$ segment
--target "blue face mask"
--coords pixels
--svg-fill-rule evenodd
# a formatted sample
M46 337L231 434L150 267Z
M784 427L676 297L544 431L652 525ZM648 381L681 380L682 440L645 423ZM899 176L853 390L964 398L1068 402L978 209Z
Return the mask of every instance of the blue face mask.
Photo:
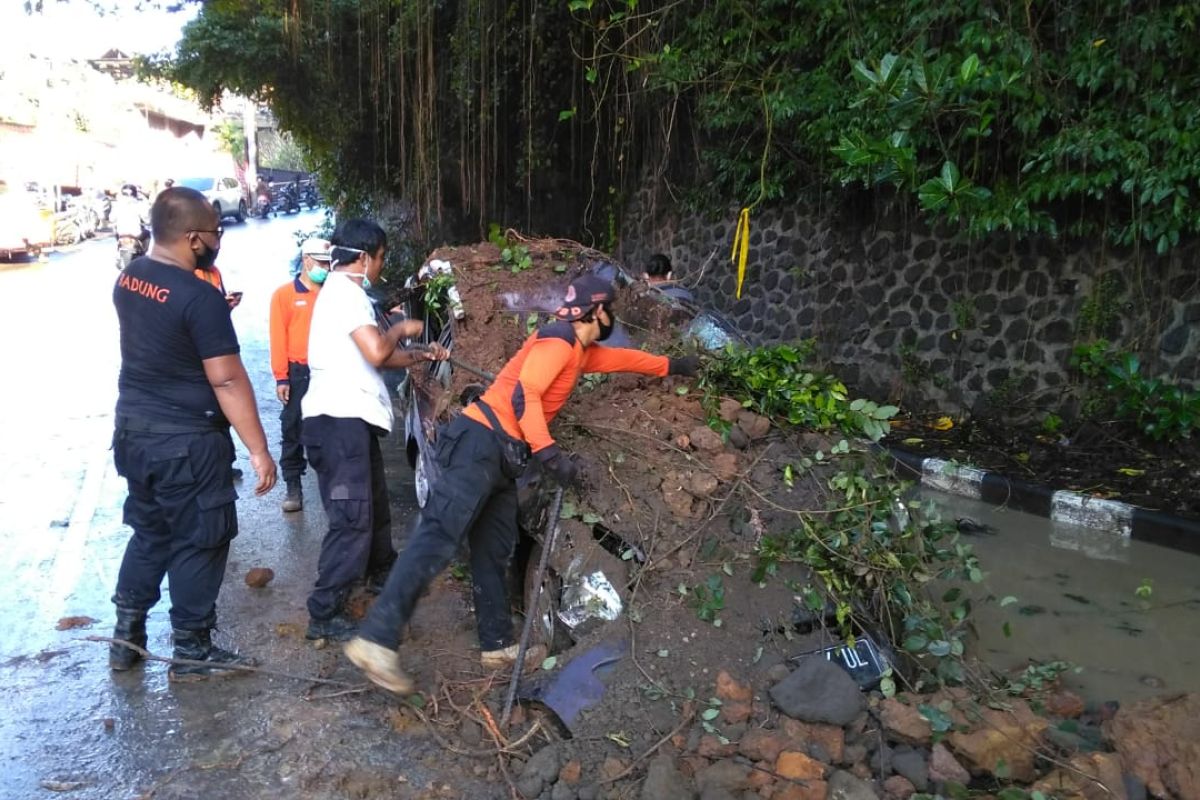
M316 266L308 272L309 278L316 284L323 284L328 276L329 271L326 267L320 266Z

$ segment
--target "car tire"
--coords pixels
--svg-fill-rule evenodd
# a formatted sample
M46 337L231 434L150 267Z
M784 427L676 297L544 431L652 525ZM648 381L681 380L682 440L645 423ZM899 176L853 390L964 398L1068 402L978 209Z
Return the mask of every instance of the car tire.
M538 582L537 572L542 553L543 545L539 542L534 542L528 556L523 584L523 610L526 615L535 614L535 619L531 634L530 643L545 643L550 654L568 649L574 644L567 627L557 618L562 589L562 580L548 565L546 572L542 577L542 588L537 600L537 608L533 608L534 592Z
M418 507L423 509L426 505L428 501L430 493L430 488L429 477L424 454L418 450L413 469L414 469L414 491L415 497Z
M247 216L247 207L245 201L243 200L239 202L238 210L236 217L237 222L241 223L245 223Z

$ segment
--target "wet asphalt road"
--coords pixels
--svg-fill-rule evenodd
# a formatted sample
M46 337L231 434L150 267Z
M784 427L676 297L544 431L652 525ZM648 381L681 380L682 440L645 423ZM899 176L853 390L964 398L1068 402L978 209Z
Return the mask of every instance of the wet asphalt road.
M0 408L5 425L0 443L0 670L0 798L347 797L347 771L379 788L371 796L393 796L385 787L420 787L436 776L436 756L427 740L393 734L385 719L394 702L376 692L314 703L301 698L309 683L265 676L240 677L191 686L171 687L161 662L118 676L106 669L106 645L80 641L87 634L110 635L112 620L111 594L129 531L120 521L125 484L115 473L109 449L119 356L117 325L111 301L115 244L108 238L51 256L47 263L0 265ZM361 680L333 648L319 652L303 642L304 606L324 525L313 474L304 477L308 507L300 514L281 514L282 484L266 497L255 498L246 450L238 443L238 464L246 473L238 506L240 526L218 606L219 641L259 656L266 666L296 674ZM287 279L297 229L312 230L322 221L319 211L240 225L229 220L219 263L228 289L246 293L234 319L268 436L278 456L278 408L268 364L267 319L270 293ZM413 511L408 468L389 463L396 531ZM150 650L170 654L169 595L149 616ZM273 568L277 579L266 589L252 590L241 580L247 568L261 565ZM79 615L97 619L89 628L56 631L59 618Z

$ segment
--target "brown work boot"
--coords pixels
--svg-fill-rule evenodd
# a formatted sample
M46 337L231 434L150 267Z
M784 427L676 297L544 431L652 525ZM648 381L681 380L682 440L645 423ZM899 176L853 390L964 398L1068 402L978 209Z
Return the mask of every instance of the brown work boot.
M484 668L490 670L508 669L514 666L517 660L519 644L513 644L500 650L486 651L481 652L481 663ZM546 659L547 649L544 644L533 644L528 647L525 654L523 670L531 670L539 666Z
M400 667L396 651L370 641L361 637L354 637L344 646L344 652L349 660L366 674L368 679L380 687L402 696L407 696L414 692L414 682Z

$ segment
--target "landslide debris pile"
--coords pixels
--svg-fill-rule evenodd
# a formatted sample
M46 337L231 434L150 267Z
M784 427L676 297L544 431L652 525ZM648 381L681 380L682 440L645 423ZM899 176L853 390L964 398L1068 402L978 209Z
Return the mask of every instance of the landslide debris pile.
M977 697L960 688L885 697L878 689L866 690L817 651L833 640L820 624L805 633L796 627L797 593L812 577L797 563L781 562L769 580L755 573L757 550L765 539L796 528L799 513L824 507L823 466L794 482L780 480L785 467L803 453L829 452L834 442L822 434L785 431L727 398L718 405L726 436L713 431L691 380L586 376L551 430L563 447L592 460L587 488L567 496L552 568L562 575L579 558L608 574L624 603L620 618L590 630L527 678L548 682L577 656L600 642L622 642L625 655L602 671L603 698L579 715L568 733L537 703L519 707L507 732L497 729L505 682L478 676L440 677L423 711L401 708L394 723L402 728L406 714L418 715L447 750L475 760L474 773L496 783L496 797L584 800L591 798L821 800L833 798L906 800L918 791L964 797L965 787L992 793L1013 783L1055 797L1127 797L1125 785L1164 787L1189 797L1188 775L1147 756L1146 726L1188 724L1184 716L1142 703L1113 720L1114 706L1089 706L1051 681L1027 696ZM496 244L441 248L429 257L450 262L467 317L455 325L455 358L497 372L538 322L534 308L552 309L569 279L605 256L559 240L522 241L528 264L504 258ZM677 337L681 316L634 286L623 291L617 309L636 345L661 353L689 347ZM443 415L456 413L461 390L478 379L459 370L437 405Z

